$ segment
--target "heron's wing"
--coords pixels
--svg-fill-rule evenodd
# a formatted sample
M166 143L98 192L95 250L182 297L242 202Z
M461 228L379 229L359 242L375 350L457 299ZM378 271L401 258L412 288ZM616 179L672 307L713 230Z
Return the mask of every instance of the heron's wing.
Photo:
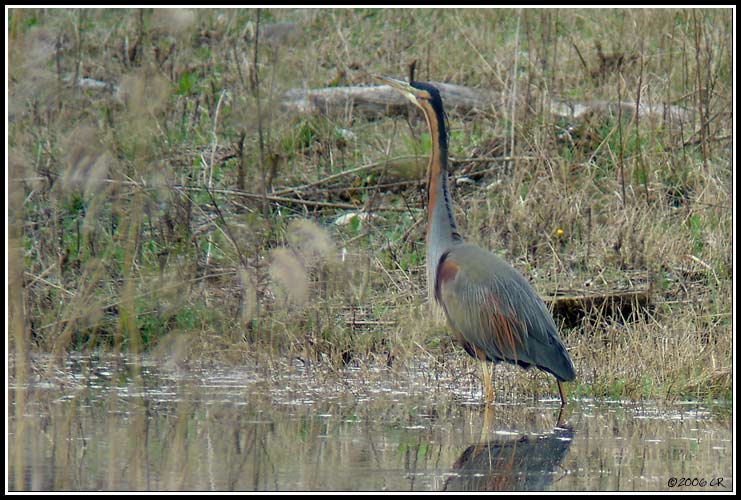
M458 336L493 360L522 361L529 364L526 349L528 332L525 325L508 302L502 300L502 296L488 286L484 286L471 279L470 261L463 260L454 255L446 254L438 267L436 290L436 298L443 308L450 325Z
M440 261L437 274L436 293L437 300L443 307L451 327L466 341L486 353L489 358L505 360L526 367L533 364L565 380L573 379L573 367L550 314L545 305L525 278L507 263L493 254L472 245L465 245L444 254Z

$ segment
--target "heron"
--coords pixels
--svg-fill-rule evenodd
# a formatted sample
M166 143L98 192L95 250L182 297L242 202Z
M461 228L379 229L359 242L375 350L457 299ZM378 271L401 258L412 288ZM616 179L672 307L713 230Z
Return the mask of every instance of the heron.
M427 283L431 296L440 305L455 340L470 356L481 361L484 374L484 386L488 403L493 400L492 372L487 367L487 363L507 362L527 369L534 366L556 377L562 408L567 401L563 383L575 380L575 369L549 310L527 279L509 263L493 253L474 244L465 242L458 231L451 205L448 184L448 137L443 103L439 90L431 83L413 82L407 83L390 77L374 75L377 80L398 91L423 112L429 130L432 146L427 171L427 209L426 254Z

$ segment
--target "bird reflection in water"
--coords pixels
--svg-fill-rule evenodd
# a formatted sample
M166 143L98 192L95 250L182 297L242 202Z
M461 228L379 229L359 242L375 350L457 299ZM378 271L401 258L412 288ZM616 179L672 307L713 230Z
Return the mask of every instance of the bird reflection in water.
M551 432L539 435L524 435L518 438L497 439L470 445L452 466L456 473L447 479L443 491L542 491L547 489L551 484L565 473L561 465L571 445L575 433L572 426L561 424L559 419L559 425Z

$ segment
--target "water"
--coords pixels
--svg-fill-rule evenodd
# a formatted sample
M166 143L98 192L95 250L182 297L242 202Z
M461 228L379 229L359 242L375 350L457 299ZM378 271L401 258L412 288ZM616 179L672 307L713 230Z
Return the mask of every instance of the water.
M28 383L9 380L8 421L8 484L10 490L201 490L418 491L601 490L732 491L732 420L729 406L688 403L669 405L629 402L572 401L561 414L556 398L517 404L496 404L487 412L468 379L434 380L423 361L407 369L308 369L298 362L264 361L247 368L210 364L175 366L149 359L70 357L59 369L49 369L48 360L36 359Z

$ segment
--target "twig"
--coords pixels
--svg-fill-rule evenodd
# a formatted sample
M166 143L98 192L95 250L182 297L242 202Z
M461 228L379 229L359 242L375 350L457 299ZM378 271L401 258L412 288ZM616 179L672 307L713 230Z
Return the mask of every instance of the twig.
M260 200L266 199L273 202L291 204L297 204L307 206L315 206L319 207L357 210L361 207L352 204L327 202L284 197L272 195L265 195L252 193L243 191L224 189L214 189L210 192L221 194L237 196ZM406 212L413 209L405 207L379 206L369 211L389 211ZM205 189L201 187L175 185L173 189L184 191L201 191Z
M263 214L268 222L271 220L267 212L267 202L266 167L265 140L263 126L263 121L259 83L258 54L260 27L261 8L256 9L256 22L253 57L253 70L251 74L251 85L256 104L257 116L257 124L259 145L260 157L260 166L263 200Z
M584 68L586 76L590 76L591 72L575 41L573 36L570 36L570 40L571 44L575 50Z
M541 160L543 157L529 156L511 156L493 156L470 158L454 158L452 157L449 159L451 163L479 163L494 162L496 161L501 162L524 161L530 161Z
M391 162L407 160L421 158L421 157L414 155L405 155L376 162L364 165L328 176L313 182L299 186L283 189L272 193L279 196L291 193L298 193L312 187L330 182L342 177L364 171L386 166Z
M622 128L622 78L617 81L618 89L618 120L619 150L619 167L621 179L622 197L622 202L624 209L626 206L626 190L625 183L624 160L624 148Z
M219 218L224 226L224 230L226 235L234 247L236 251L243 269L247 269L248 265L247 261L244 256L240 248L237 243L237 240L232 233L230 227L227 223L215 199L211 190L209 188L208 193L210 198ZM209 233L209 252L212 239Z
M217 130L218 120L221 104L226 91L224 88L221 93L218 101L214 115L212 134L213 139L212 144L212 148L209 169L208 188L211 189L213 184L213 174L215 158L216 151L218 147L218 141Z
M404 291L400 285L394 279L386 268L377 257L374 256L375 264L376 262L377 267L383 271L392 283L396 286L397 290L401 293L404 293Z
M404 187L412 185L418 185L422 183L423 179L409 179L411 180L406 180L368 186L346 186L330 187L322 189L322 193L333 193L349 191L359 192L364 191L377 190L377 191L399 187Z
M351 325L361 326L368 325L381 325L394 326L399 323L396 321L369 320L356 320L352 319L346 321L346 324Z
M516 100L517 96L517 72L519 57L519 46L520 24L522 13L521 8L518 12L517 23L515 37L515 49L512 76L512 85L510 117L510 155L514 157L515 147ZM516 168L516 163L514 163L512 168Z
M642 35L641 40L641 44L640 69L638 82L634 116L635 124L634 128L635 140L638 156L638 162L641 168L643 179L644 188L647 204L649 201L648 178L649 174L644 161L640 139L640 116L639 112L640 110L641 92L643 83L644 63L644 38Z
M218 194L242 197L252 199L261 200L266 199L273 202L280 203L331 208L358 210L362 207L353 204L328 202L309 200L272 195L262 196L264 195L240 190L228 189L211 189L210 192ZM402 212L411 212L423 209L412 207L399 207L384 205L380 205L369 210L369 212L389 211ZM131 180L123 180L105 179L104 182L125 185L129 185L144 190L153 188L148 186L146 182L138 182ZM171 188L176 190L185 192L190 191L208 191L206 187L176 185L172 185Z
M202 161L209 171L208 175L207 190L215 206L216 204L210 191L212 187L215 155L218 144L217 127L220 108L226 90L222 90L221 94L217 103L214 114L214 118L212 134L213 137L212 142L212 147L210 160L210 164L207 165L202 155L200 156ZM212 243L212 235L209 233L206 255L206 263L210 265L210 259ZM216 208L220 216L221 214L217 207ZM241 258L241 252L240 254L240 260Z
M64 288L60 285L53 283L43 278L43 275L48 273L51 268L49 268L40 275L37 276L25 270L24 273L27 277L31 278L30 282L24 285L25 288L27 288L34 284L36 281L43 283L48 286L55 288L61 291L72 298L76 294Z
M424 159L424 157L413 155L404 155L377 162L371 163L330 175L316 181L298 186L281 189L272 193L277 196L293 193L300 193L310 188L331 182L342 177L365 171L384 167L391 163L399 161L419 159ZM521 161L535 161L541 159L534 156L501 156L497 157L491 156L486 157L470 158L449 158L450 162L455 164L472 163L509 162L516 160ZM416 183L418 180L411 180L375 186L378 187L388 187L399 186ZM480 171L472 172L467 174L468 176L486 173L497 167L491 167ZM336 188L335 191L341 189L351 189L349 188ZM453 176L457 178L461 176Z
M712 273L717 285L720 285L720 281L714 269L708 264L699 258L693 255L689 254L687 254L687 258L688 257L699 264L704 267Z

